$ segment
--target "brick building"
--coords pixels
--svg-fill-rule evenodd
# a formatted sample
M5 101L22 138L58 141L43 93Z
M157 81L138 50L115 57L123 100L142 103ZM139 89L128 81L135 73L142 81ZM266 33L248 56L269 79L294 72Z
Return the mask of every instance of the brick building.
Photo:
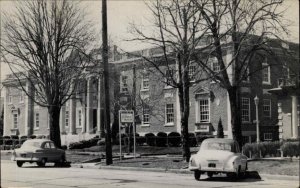
M112 124L117 125L118 119L118 110L135 108L136 112L136 130L141 136L147 133L170 132L181 132L178 91L166 84L167 80L150 67L145 66L143 59L134 55L118 53L115 46L110 54L110 73ZM241 97L242 133L245 142L254 142L256 138L256 123L254 99L256 95L260 99L258 104L260 135L261 141L279 140L279 131L285 131L278 121L280 110L278 106L278 97L267 91L278 87L278 79L284 74L281 66L271 66L273 58L266 55L262 61L255 61L249 64L250 71L260 67L264 67L244 80L240 89ZM82 83L80 89L67 103L61 110L60 122L62 137L62 144L67 144L71 142L90 138L100 134L103 130L102 115L103 111L102 90L102 78L94 71L95 67L85 70L90 73ZM221 118L226 138L231 136L231 113L227 91L211 80L207 80L203 82L193 84L190 89L190 105L189 132L205 135L216 135L218 123ZM5 87L4 104L4 135L49 135L47 110L33 103L18 87L12 75L2 82ZM160 51L154 48L130 53L135 54L141 53L144 55L155 54L159 56ZM289 45L291 51L297 51L299 45L284 42L284 46ZM225 60L230 59L232 55L229 48L228 52L223 56ZM196 70L191 63L189 70L192 75ZM210 65L218 69L212 57ZM24 86L30 90L24 79ZM299 78L299 71L295 77ZM230 66L227 71L232 71ZM282 44L277 42L280 48ZM289 60L285 64L291 64ZM176 67L176 63L170 66Z

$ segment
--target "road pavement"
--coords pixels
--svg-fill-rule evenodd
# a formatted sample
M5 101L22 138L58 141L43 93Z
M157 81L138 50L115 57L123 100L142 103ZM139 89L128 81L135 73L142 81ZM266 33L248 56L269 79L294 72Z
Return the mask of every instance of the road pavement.
M212 188L229 188L233 187L254 188L297 188L299 185L298 181L288 180L280 180L264 178L262 180L254 179L244 179L236 181L231 180L224 176L220 176L209 178L205 175L201 176L201 181L195 181L192 174L180 174L160 172L132 171L121 170L103 169L73 168L53 167L51 163L45 167L38 167L34 164L25 163L22 168L18 168L14 162L5 160L1 160L1 188L19 187L52 188L67 187L92 188L114 188L118 187L133 188L157 188L166 187L179 188L183 187Z

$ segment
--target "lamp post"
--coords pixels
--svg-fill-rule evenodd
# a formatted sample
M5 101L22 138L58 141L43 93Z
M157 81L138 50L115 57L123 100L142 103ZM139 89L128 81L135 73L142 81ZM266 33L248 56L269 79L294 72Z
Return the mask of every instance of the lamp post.
M256 127L257 139L257 143L261 142L260 141L259 126L258 114L258 110L259 98L256 96L254 99L255 104L256 108Z

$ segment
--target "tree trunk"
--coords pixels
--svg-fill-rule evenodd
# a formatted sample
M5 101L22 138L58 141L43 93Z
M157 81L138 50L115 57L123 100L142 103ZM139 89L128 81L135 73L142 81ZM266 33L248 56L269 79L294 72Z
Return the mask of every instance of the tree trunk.
M58 148L61 148L61 144L60 129L59 125L60 113L60 107L54 105L48 108L49 118L50 136L50 140L52 140Z
M242 134L241 123L242 123L241 119L241 115L240 110L241 110L240 105L241 104L240 99L240 95L238 87L237 87L234 86L229 89L228 90L230 104L231 110L231 117L232 129L233 139L237 141L241 149L242 145Z
M181 122L181 126L182 142L182 150L183 158L185 158L186 162L188 162L190 158L191 154L190 155L189 138L188 124L189 110L189 92L188 88L179 87L179 98L180 106Z

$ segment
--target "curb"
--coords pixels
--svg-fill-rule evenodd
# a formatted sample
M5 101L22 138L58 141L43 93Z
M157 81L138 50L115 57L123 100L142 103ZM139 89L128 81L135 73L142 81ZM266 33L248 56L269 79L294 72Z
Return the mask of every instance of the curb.
M135 171L155 172L161 172L179 174L193 174L193 172L188 170L189 169L172 169L152 168L144 168L132 167L112 166L101 166L97 164L99 163L94 163L86 164L88 163L84 164L71 164L71 167L74 168L81 168L100 169L118 170ZM280 175L264 174L259 174L261 177L261 179L283 180L299 181L299 177L297 176Z

